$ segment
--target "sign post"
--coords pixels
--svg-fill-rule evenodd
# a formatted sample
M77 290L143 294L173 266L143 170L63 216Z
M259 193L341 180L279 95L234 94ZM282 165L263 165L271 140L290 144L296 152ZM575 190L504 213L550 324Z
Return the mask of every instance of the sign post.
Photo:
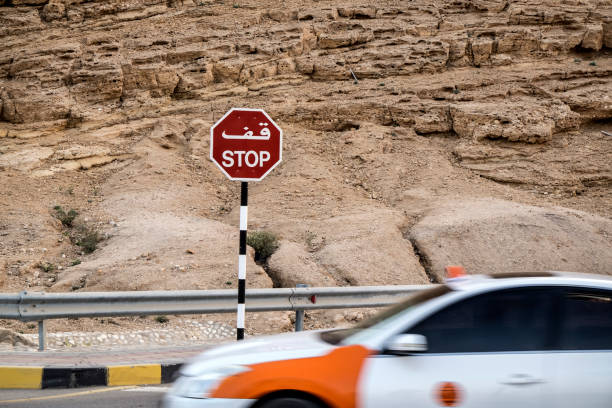
M244 339L245 319L246 263L246 252L248 205L248 181L260 181L275 167L282 161L282 130L262 109L232 108L218 121L211 127L210 158L229 179L241 181L240 218L240 226L238 271L237 340Z
M248 207L248 182L242 181L241 184L240 209L240 221L239 244L238 280L238 295L237 318L237 340L241 340L244 338L245 320L245 302L246 280L246 263L247 229Z

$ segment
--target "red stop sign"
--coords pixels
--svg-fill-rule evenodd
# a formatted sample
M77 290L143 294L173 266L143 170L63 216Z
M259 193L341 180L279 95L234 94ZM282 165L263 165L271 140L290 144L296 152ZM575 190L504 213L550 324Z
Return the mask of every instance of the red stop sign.
M229 179L243 181L261 181L282 159L282 130L262 109L232 108L218 121L211 128L210 158Z

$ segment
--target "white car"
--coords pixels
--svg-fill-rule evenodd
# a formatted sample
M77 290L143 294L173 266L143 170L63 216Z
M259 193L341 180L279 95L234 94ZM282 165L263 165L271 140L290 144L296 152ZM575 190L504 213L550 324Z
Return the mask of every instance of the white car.
M457 406L475 408L533 408L544 407L567 408L612 408L612 280L606 277L563 273L538 273L527 275L470 276L422 291L353 329L295 333L252 339L211 349L181 369L180 376L164 399L164 407L306 408L341 407L386 408Z

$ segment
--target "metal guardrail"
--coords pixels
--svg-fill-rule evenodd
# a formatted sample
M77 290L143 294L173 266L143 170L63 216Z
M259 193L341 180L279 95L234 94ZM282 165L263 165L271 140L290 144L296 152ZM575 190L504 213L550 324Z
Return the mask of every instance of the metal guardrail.
M19 319L20 317L18 306L20 299L20 294L0 294L0 318L11 319Z
M99 317L141 315L231 313L236 311L237 301L237 291L232 289L222 290L173 291L90 292L68 293L22 292L18 294L0 294L0 318L39 322L39 350L44 350L44 320L62 318ZM348 308L379 307L387 306L397 302L411 293L430 287L430 285L400 285L394 286L328 287L307 287L268 289L252 289L246 291L246 310L250 312L285 311L296 311L296 328L301 326L300 318L305 310Z

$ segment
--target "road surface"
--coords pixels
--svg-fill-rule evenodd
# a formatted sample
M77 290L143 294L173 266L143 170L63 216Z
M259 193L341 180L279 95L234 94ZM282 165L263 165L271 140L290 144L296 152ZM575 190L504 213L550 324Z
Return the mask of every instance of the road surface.
M162 397L168 389L168 385L161 386L97 387L72 389L17 390L0 390L0 407L15 408L78 408L86 407L91 408L106 408L110 407L117 408L158 408Z

